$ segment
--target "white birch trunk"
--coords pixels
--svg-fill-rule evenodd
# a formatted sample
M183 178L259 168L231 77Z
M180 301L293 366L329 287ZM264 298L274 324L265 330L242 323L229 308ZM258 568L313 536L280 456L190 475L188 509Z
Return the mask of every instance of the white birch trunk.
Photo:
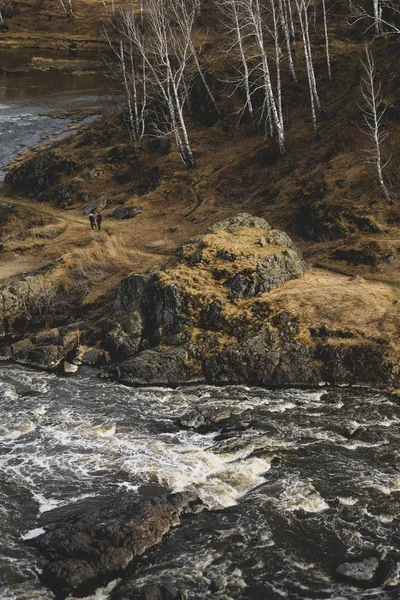
M291 39L291 35L287 18L286 4L284 0L279 0L279 11L280 19L285 41L288 59L289 68L292 79L297 83L297 78L294 65L292 53Z
M267 55L265 49L265 45L263 31L263 23L262 21L259 0L253 0L253 4L250 7L250 14L253 24L255 37L261 61L265 97L270 125L271 132L276 131L278 138L278 142L281 154L285 154L286 150L285 141L285 133L283 123L280 118L273 90Z
M309 4L309 0L308 0L307 5L304 0L302 0L303 7L304 13L304 23L305 29L307 50L309 66L309 70L310 76L312 83L312 89L315 101L318 111L321 111L321 106L318 94L317 89L315 74L312 57L312 52L310 39L309 32L308 11L307 11Z
M365 102L365 106L362 110L365 124L363 131L367 135L371 142L371 150L367 150L367 162L374 164L376 169L379 183L386 200L391 205L393 200L384 180L383 171L389 160L382 166L382 158L381 145L389 134L382 129L382 121L386 108L382 108L381 86L377 79L377 75L373 56L366 45L366 61L361 61L365 75L362 81L361 90L362 96Z
M374 19L375 23L375 31L378 36L381 32L381 24L382 12L381 1L379 0L373 0Z
M122 41L120 41L119 46L119 52L120 62L123 79L128 109L128 114L130 127L130 131L132 139L134 144L135 152L137 156L140 154L140 147L138 144L136 127L135 126L135 120L132 108L132 104L130 86L128 80L126 69L125 57L124 46Z
M273 34L275 45L276 76L276 101L278 113L279 121L283 126L282 96L281 79L281 71L280 67L281 57L281 49L279 43L279 38L278 23L275 4L275 0L270 0L270 2L273 20Z
M287 6L288 18L289 27L291 35L292 42L292 46L295 46L296 41L296 37L293 19L293 13L292 9L291 0L283 0L285 7Z
M308 52L308 45L304 21L307 21L307 14L303 15L303 9L304 5L303 0L300 3L296 0L296 2L299 18L304 50L309 88L310 99L313 128L316 135L317 133L317 121L315 103L315 98L313 88L313 80L311 75L312 63L310 66L310 58Z
M332 81L332 75L330 59L329 46L329 39L327 23L327 18L326 5L325 0L322 0L323 17L324 25L325 44L327 65L329 80Z

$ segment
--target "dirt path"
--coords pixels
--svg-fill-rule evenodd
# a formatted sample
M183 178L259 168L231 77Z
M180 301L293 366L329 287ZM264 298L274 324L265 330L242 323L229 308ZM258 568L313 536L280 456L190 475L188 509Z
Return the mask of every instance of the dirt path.
M67 210L58 208L50 204L43 204L21 197L5 198L0 196L0 202L15 204L19 210L19 216L13 219L3 233L2 241L4 249L0 256L0 284L6 284L23 276L53 264L67 254L96 242L105 243L111 239L123 238L128 245L136 247L140 252L144 268L170 255L180 240L178 234L172 237L167 234L167 225L162 226L163 216L154 219L154 214L147 214L139 219L123 221L104 217L102 231L91 230L88 216L82 214L82 207Z
M0 255L0 283L3 284L51 264L64 253L69 251L75 246L80 246L89 243L97 232L92 232L89 225L88 218L79 214L79 210L67 212L47 204L43 204L17 197L12 199L12 203L16 205L24 216L23 221L14 223L15 229L8 230L2 239L6 250ZM43 224L35 225L42 218ZM4 202L11 202L8 197Z

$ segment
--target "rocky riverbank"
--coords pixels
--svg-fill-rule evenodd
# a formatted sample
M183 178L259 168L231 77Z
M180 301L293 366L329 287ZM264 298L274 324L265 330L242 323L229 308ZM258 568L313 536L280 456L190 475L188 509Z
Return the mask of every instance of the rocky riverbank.
M193 381L224 384L247 384L264 386L301 385L313 386L321 382L364 384L390 384L397 376L397 360L379 340L363 339L351 330L334 332L305 329L306 324L301 311L282 310L272 299L269 292L283 287L286 282L308 276L311 286L313 277L297 248L285 233L271 228L265 220L243 214L214 225L202 235L179 247L177 264L158 273L131 276L122 282L114 306L114 312L104 342L114 359L124 361L111 371L119 381L136 385L176 385Z
M357 384L397 387L398 365L397 349L376 310L373 301L377 292L381 294L383 311L389 324L398 318L398 306L388 287L385 297L375 284L359 279L326 274L321 285L321 271L311 269L303 259L300 251L285 232L272 229L264 219L243 213L214 225L178 248L176 256L163 267L131 275L121 282L109 317L105 316L95 332L85 320L74 323L54 323L52 328L40 331L40 305L52 290L41 289L36 301L36 316L27 322L21 315L25 304L35 297L35 277L4 288L1 293L2 307L1 321L3 341L2 356L18 362L48 369L61 368L64 362L93 364L104 367L104 376L132 385L156 385L173 386L196 382L219 384L248 384L262 386L315 386L323 382L333 384ZM338 317L329 314L329 302L343 306L343 317L332 327L329 322ZM360 303L363 303L363 319L359 323L354 317ZM34 324L39 330L32 335L28 331ZM28 333L22 336L18 332L26 328Z

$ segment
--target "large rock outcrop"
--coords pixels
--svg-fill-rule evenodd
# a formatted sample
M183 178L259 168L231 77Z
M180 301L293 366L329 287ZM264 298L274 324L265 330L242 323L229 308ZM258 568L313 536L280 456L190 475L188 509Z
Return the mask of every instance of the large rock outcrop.
M43 150L35 155L30 159L11 169L5 176L5 183L11 187L13 191L24 194L42 201L48 201L53 199L53 195L50 189L59 184L63 174L71 175L78 169L78 165L73 161L59 157L51 150ZM59 195L58 200L63 201L60 195L63 188L57 190ZM69 188L71 184L68 181L65 185Z
M114 306L115 312L106 335L106 344L115 359L123 362L113 371L117 378L127 383L139 385L151 384L174 385L185 382L204 381L215 383L252 383L261 385L307 383L316 382L317 374L312 364L313 357L306 343L296 338L298 327L296 318L285 313L273 314L267 302L258 300L267 292L291 280L302 276L306 268L300 252L285 233L272 229L264 219L241 214L234 218L215 224L202 235L189 241L179 248L175 265L163 271L133 275L122 281Z
M307 269L300 252L285 233L272 229L264 219L242 214L216 224L178 249L176 262L162 270L141 274L134 274L122 281L114 305L114 313L104 332L104 345L118 365L111 370L111 375L123 382L134 385L176 385L203 381L214 384L248 384L265 386L300 385L315 385L323 381L334 383L366 383L387 385L396 378L398 367L396 357L375 341L347 332L345 338L313 335L310 324L303 324L301 311L292 312L271 300L270 291L281 287L290 280L301 278Z

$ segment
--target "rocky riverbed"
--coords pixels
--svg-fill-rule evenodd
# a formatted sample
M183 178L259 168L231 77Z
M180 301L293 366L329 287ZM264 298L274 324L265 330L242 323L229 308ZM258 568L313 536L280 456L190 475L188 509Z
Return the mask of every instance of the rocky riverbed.
M400 409L398 401L384 394L360 389L274 390L236 386L220 388L204 385L174 389L137 388L101 381L93 369L69 378L4 364L0 369L0 493L3 515L0 526L1 597L13 600L89 597L113 600L140 599L244 600L287 599L395 600L400 592L400 568L398 515L400 494L398 461Z

